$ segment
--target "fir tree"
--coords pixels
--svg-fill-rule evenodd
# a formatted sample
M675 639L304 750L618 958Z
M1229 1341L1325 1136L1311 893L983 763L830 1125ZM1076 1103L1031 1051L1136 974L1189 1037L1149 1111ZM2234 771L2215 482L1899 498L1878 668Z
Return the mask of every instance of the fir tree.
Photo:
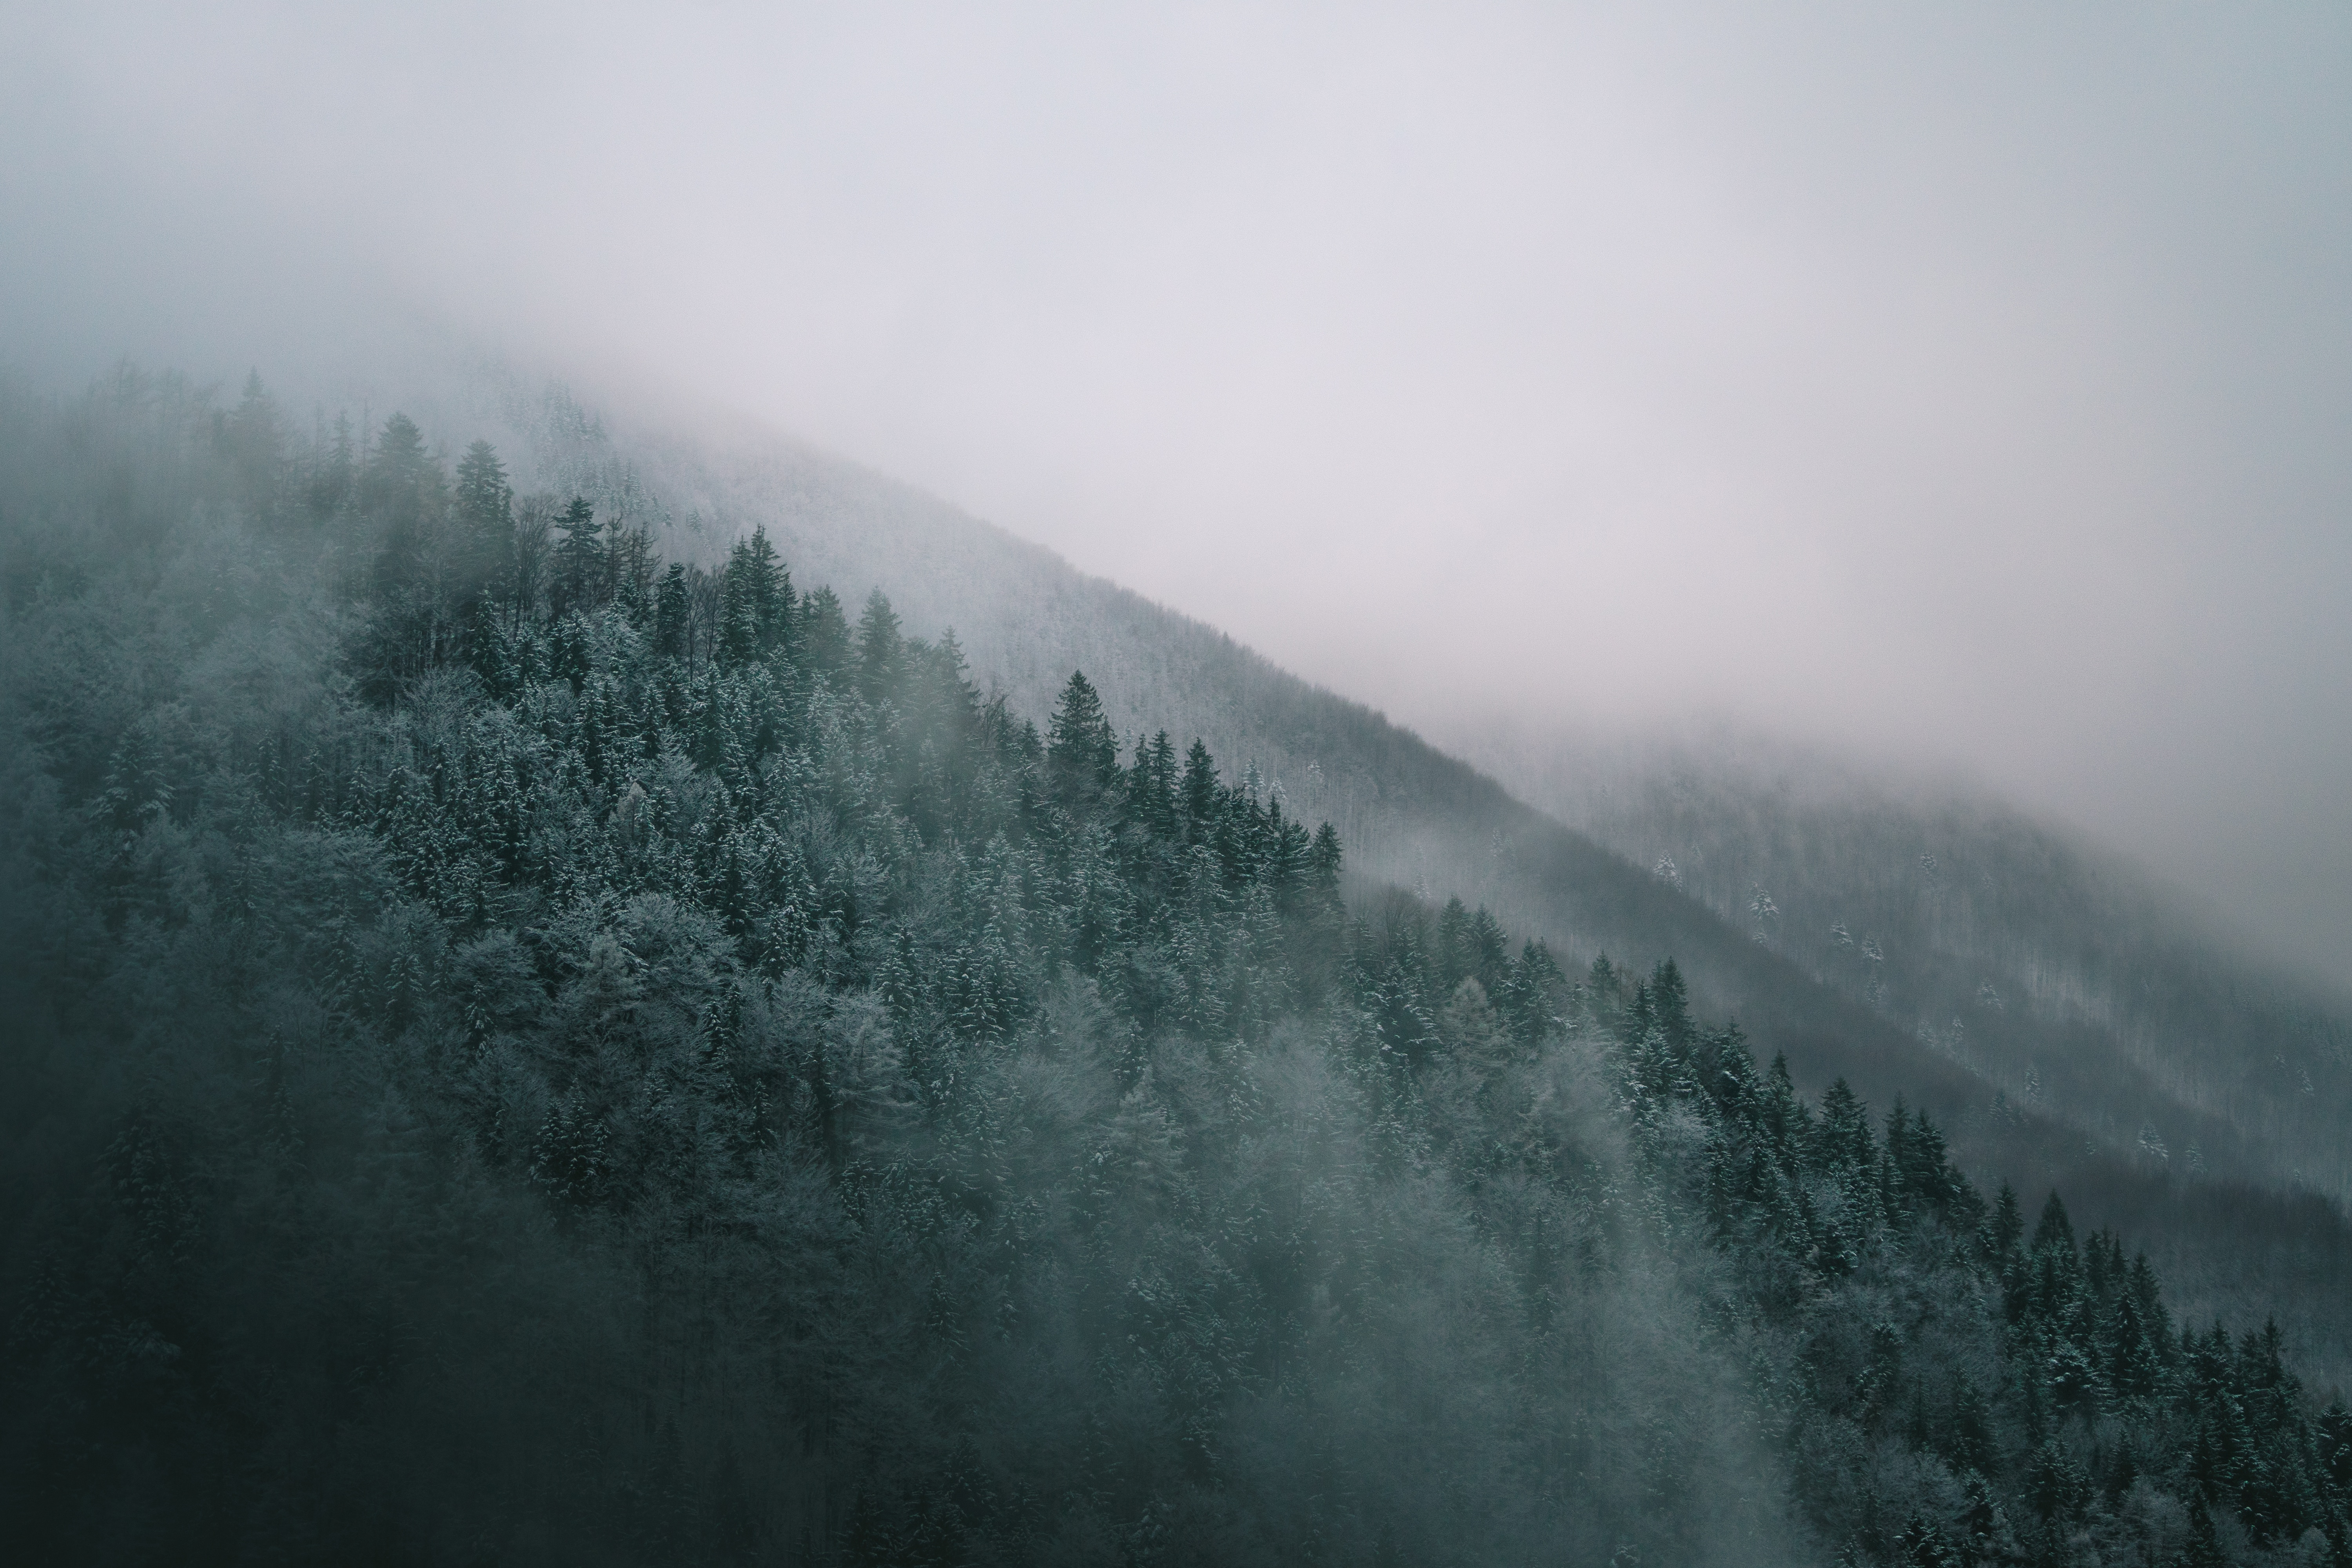
M306 498L314 521L323 521L353 500L357 468L351 422L346 415L339 413L332 426L332 437L324 443L325 450L307 486Z
M870 705L879 705L894 692L899 677L902 650L898 619L886 596L877 589L870 592L857 625L856 641L856 678L858 690Z
M687 571L683 563L672 562L662 577L656 595L655 619L655 645L664 656L674 658L686 658L690 653L688 640L691 606Z
M1088 799L1118 780L1117 742L1095 689L1081 672L1074 671L1049 721L1046 757L1059 788L1071 799Z
M420 429L404 415L395 414L388 420L357 481L360 501L375 523L379 541L373 583L379 596L396 596L425 586L433 564L432 514L438 501L439 472L425 451Z
M464 566L468 588L475 591L499 584L508 584L504 591L510 596L515 542L511 489L503 466L490 443L478 439L470 445L457 467L453 508L463 547Z
M1309 866L1315 888L1328 897L1337 898L1342 860L1341 847L1337 832L1328 821L1318 828L1310 856Z
M832 676L846 670L850 656L850 632L841 603L829 586L821 586L812 592L803 602L800 621L808 660L813 668Z
M1187 752L1180 790L1180 799L1184 816L1196 838L1212 833L1222 816L1222 797L1213 759L1202 741L1196 737Z
M733 546L720 582L719 658L730 668L773 657L790 642L796 613L788 573L782 567L761 526Z
M555 548L555 612L559 616L568 611L593 608L607 578L606 552L600 523L590 502L575 496L557 524L562 537Z

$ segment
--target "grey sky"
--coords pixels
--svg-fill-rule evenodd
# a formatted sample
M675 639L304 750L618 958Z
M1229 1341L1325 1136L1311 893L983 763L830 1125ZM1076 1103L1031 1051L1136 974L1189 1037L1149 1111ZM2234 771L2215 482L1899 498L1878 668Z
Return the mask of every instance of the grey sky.
M1480 712L1606 722L1714 711L1869 752L1957 761L2196 885L2286 952L2352 976L2352 10L2335 6L1294 7L503 7L400 5L348 16L320 6L57 7L11 17L0 59L0 350L37 372L85 374L121 351L220 375L370 353L413 331L729 404L929 487L1438 733Z

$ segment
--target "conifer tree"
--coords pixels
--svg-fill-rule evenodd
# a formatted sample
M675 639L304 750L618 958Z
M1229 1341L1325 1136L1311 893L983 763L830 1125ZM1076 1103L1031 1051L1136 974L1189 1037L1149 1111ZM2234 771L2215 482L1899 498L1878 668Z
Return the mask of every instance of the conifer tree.
M1649 985L1653 1015L1670 1043L1678 1047L1686 1047L1696 1034L1689 1013L1686 986L1675 960L1667 957L1654 968Z
M2011 1258L2022 1236L2023 1226L2021 1206L2011 1185L2005 1180L2001 1184L1994 1204L1991 1215L1987 1224L1987 1238L1990 1251L1996 1259L2006 1260Z
M1507 938L1499 922L1483 904L1473 914L1465 931L1465 956L1467 974L1476 978L1490 994L1499 992L1504 984L1508 957ZM1687 1043L1689 1026L1685 1011L1683 1021L1684 1036L1677 1043Z
M257 517L268 517L275 509L286 465L285 439L277 405L256 372L249 372L238 405L225 423L226 442L237 481L240 498Z
M1074 671L1049 721L1046 755L1059 787L1077 798L1087 798L1116 781L1118 772L1116 740L1095 689L1080 671Z
M749 602L755 653L763 658L774 656L789 643L794 617L794 595L789 576L761 524L744 544L741 558L742 593Z
M559 616L571 610L593 608L607 574L604 544L601 537L602 528L589 501L575 496L557 523L562 538L556 547L555 612Z
M508 581L512 574L514 542L511 487L495 449L487 440L473 441L457 466L454 499L455 518L459 532L468 592Z
M879 588L870 592L857 626L856 645L858 689L869 704L879 704L893 693L899 677L902 648L898 618Z
M811 592L803 602L799 622L807 660L813 668L831 675L846 669L850 655L850 634L845 612L837 596L829 586L821 586Z
M352 426L347 415L339 412L332 426L331 437L323 442L324 450L307 487L306 499L314 521L323 521L352 500L357 469Z
M1450 898L1441 911L1436 928L1433 952L1440 987L1449 991L1470 973L1467 950L1468 911L1459 896Z
M362 504L383 511L404 506L413 508L422 502L431 459L425 449L421 429L404 414L396 413L388 418L361 475Z
M1222 798L1213 760L1202 739L1196 738L1187 752L1180 793L1181 805L1196 839L1211 833L1221 817Z
M774 656L790 642L795 616L793 592L788 574L782 567L761 526L732 546L720 583L719 653L723 663L731 668Z
M396 595L425 586L432 565L431 514L439 500L439 472L425 447L421 430L404 414L391 416L358 479L360 502L376 524L379 543L373 582L379 595Z
M655 615L656 646L664 656L676 658L688 657L691 605L687 570L683 563L670 563L657 590Z
M648 626L654 611L655 580L657 559L650 532L642 524L621 530L611 541L607 552L607 597L635 626Z
M1156 834L1172 837L1176 829L1179 766L1171 739L1164 729L1157 731L1147 748L1138 744L1148 783L1149 823Z
M1327 821L1320 825L1316 834L1309 858L1310 879L1317 890L1328 898L1337 898L1342 858L1340 841L1335 828Z

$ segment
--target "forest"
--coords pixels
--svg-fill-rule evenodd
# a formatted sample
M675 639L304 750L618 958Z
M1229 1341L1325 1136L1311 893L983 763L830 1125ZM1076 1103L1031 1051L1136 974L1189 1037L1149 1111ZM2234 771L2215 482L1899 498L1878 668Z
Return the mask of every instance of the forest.
M1738 1020L1761 1060L1785 1053L1795 1085L1815 1097L1841 1078L1873 1102L1930 1109L1958 1163L1983 1186L2063 1192L2077 1223L2142 1238L2179 1310L2202 1321L2274 1321L2315 1387L2352 1386L2352 1227L2326 1173L2342 1158L2346 1010L2245 954L2192 907L2079 836L1990 803L1990 816L1947 812L1916 779L1818 771L1765 747L1762 771L1698 752L1511 749L1458 731L1450 752L1357 700L1306 680L1223 632L1098 577L936 497L784 438L733 436L686 416L615 402L589 407L563 384L491 371L426 380L419 416L457 446L487 431L521 490L589 500L609 529L649 528L675 553L715 562L730 541L761 527L806 582L880 585L909 627L954 628L982 686L1042 721L1074 669L1085 669L1122 736L1166 729L1258 770L1293 814L1335 826L1353 879L1487 907L1505 926L1586 963L1603 952L1643 969L1674 955L1702 1016ZM1580 703L1609 684L1598 675L1529 684L1537 706Z
M2062 1194L1972 1183L1931 1116L1835 1085L1809 1098L1729 1020L1697 1016L1678 965L1586 961L1369 878L1254 764L1184 734L1120 732L1082 671L1038 714L975 681L952 631L910 635L884 596L800 582L758 527L703 560L584 495L517 492L492 445L442 452L406 417L296 426L256 377L236 399L125 366L83 395L0 403L0 1523L21 1562L273 1563L2352 1564L2352 1410L2300 1380L2274 1323L2178 1321L2140 1237L2074 1229Z

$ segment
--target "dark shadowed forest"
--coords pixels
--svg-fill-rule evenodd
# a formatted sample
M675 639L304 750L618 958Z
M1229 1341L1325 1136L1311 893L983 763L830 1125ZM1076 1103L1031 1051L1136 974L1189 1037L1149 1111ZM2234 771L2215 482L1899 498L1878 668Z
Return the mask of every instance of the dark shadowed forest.
M125 368L83 395L0 405L0 1515L16 1560L45 1563L2352 1563L2352 1411L2303 1381L2272 1322L2183 1321L2148 1258L2163 1238L2075 1228L2061 1194L1972 1182L1916 1098L1866 1105L1843 1080L1808 1097L1727 1018L1701 1016L1676 962L1570 963L1489 914L1346 875L1347 841L1188 732L1123 738L1084 672L1067 673L1042 725L974 683L954 636L909 637L882 594L803 581L757 529L716 561L670 560L646 522L572 493L518 493L489 443L441 453L405 417L295 428L256 379L235 400Z

